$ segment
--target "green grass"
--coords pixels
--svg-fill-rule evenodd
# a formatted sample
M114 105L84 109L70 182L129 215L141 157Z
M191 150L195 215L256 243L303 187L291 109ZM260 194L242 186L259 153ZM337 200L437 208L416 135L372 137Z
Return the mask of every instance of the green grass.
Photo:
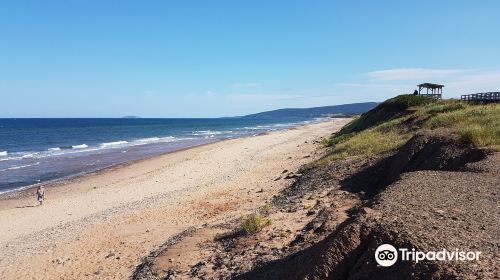
M431 103L434 101L427 97L411 95L399 95L380 104L373 109L363 114L348 124L340 130L339 135L344 135L362 131L393 119L395 119L408 114L407 109L411 107L420 106ZM337 143L335 143L327 140L326 145L331 146Z
M324 159L325 163L333 160L342 159L347 157L356 156L373 155L392 150L398 148L404 144L407 140L411 138L412 134L401 131L397 129L391 129L384 132L378 128L366 130L345 139L341 139L329 152L328 156Z
M479 147L491 147L497 150L500 146L500 104L491 104L487 105L466 105L461 109L450 111L440 114L434 116L426 123L426 127L430 129L449 128L459 134L462 138L462 139Z
M433 99L423 96L419 95L407 94L403 94L405 95L400 95L388 100L386 102L395 106L397 106L402 109L405 109L409 107L426 105L433 102Z
M465 103L458 100L438 100L431 103L425 104L426 105L420 107L417 113L421 115L426 114L434 115L442 113L454 111L463 109L471 105L469 105Z
M271 220L264 217L262 214L258 213L252 213L241 218L240 230L245 234L252 234L258 232L264 228L265 227L271 224Z
M456 133L465 141L478 147L486 147L499 150L500 146L500 104L470 104L455 100L432 100L424 97L409 95L403 95L388 100L353 121L330 138L324 145L328 147L328 155L317 163L322 164L335 160L353 156L361 156L377 154L390 151L398 148L408 141L417 131L428 130L445 129L451 133Z

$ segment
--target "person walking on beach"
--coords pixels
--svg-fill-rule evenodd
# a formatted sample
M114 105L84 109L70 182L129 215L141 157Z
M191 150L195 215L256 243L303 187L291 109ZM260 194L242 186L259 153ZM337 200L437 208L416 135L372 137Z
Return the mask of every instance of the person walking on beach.
M36 193L37 199L39 203L39 205L42 205L45 196L44 189L42 186L39 186Z

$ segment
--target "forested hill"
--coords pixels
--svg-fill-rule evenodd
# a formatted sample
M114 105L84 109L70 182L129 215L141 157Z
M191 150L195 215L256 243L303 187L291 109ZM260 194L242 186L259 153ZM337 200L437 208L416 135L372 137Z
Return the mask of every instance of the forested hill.
M328 106L308 108L291 108L281 109L269 111L243 116L243 118L281 118L304 117L318 117L336 114L358 114L363 113L375 107L379 103L375 102L366 102L362 103L357 103Z

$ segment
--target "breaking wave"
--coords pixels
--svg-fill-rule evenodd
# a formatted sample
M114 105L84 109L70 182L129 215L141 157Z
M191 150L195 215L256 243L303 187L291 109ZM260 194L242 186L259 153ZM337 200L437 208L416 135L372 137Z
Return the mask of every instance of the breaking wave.
M112 146L123 145L129 143L126 141L114 141L116 142L111 142L103 143L100 145L103 149L104 148Z
M81 149L88 148L88 145L84 144L81 144L79 145L70 146L74 149Z

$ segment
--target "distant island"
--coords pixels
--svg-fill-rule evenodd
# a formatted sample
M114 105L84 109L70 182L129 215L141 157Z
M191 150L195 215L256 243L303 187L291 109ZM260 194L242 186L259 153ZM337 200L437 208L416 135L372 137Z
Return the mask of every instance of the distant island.
M141 118L138 116L124 116L121 118L134 119Z
M357 103L327 106L308 108L290 108L280 109L242 116L240 117L243 118L264 119L271 118L285 118L306 117L304 118L313 117L319 117L335 115L347 115L360 114L365 112L373 108L378 105L378 102L365 102L363 103Z

